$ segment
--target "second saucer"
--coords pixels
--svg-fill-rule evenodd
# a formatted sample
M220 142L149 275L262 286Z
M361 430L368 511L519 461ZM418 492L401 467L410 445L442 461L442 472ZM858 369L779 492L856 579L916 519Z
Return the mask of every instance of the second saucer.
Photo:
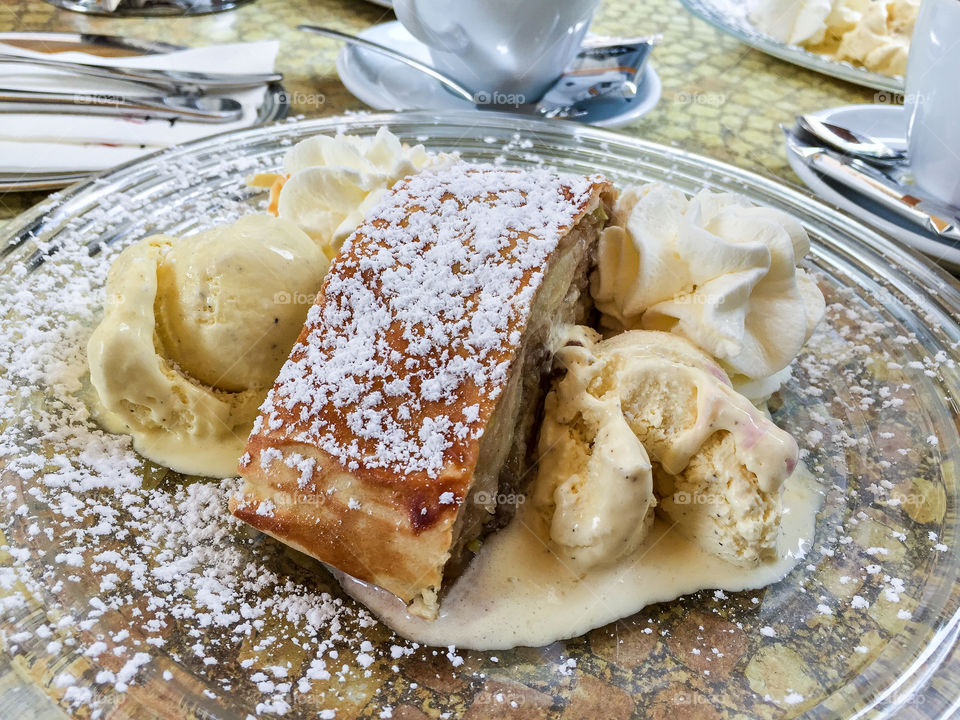
M960 247L926 232L887 209L809 168L789 148L786 152L788 161L795 173L814 193L870 225L888 234L908 246L926 255L953 272L960 272ZM812 114L820 120L833 123L870 136L897 150L906 150L906 116L903 106L872 105L853 105L830 108ZM909 177L909 166L905 165L899 174Z

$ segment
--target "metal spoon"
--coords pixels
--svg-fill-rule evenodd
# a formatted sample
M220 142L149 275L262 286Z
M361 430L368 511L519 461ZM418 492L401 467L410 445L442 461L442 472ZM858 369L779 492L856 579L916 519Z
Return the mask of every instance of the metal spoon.
M828 123L811 115L798 115L796 119L798 126L831 148L873 164L884 166L894 165L903 162L906 158L906 153L892 148L879 140L832 123Z
M439 82L456 95L472 104L476 104L476 98L472 92L448 76L413 58L387 47L371 41L330 28L305 24L300 24L297 29L304 31L321 35L363 47L396 60L431 77Z
M358 45L380 54L387 56L435 79L455 95L470 103L476 110L505 110L512 113L549 118L577 119L587 115L586 105L589 100L569 105L559 105L540 102L512 104L507 106L478 102L478 96L448 76L417 60L383 45L329 28L302 24L297 29L344 41L349 44Z
M483 101L480 96L487 93L474 93L450 77L415 59L386 46L330 28L301 24L298 29L332 38L363 47L369 50L391 58L434 79L455 95L469 103L477 110L503 110L513 113L548 118L578 119L589 115L588 107L592 101L607 98L603 93L594 96L578 100L571 98L569 103L545 101L500 105ZM646 52L635 73L639 76L650 50L659 42L660 35L643 38L632 39L627 42L636 43L642 40L646 47ZM633 81L624 82L625 94L636 95L637 87ZM548 88L543 98L550 97L552 89L558 86L564 79L561 75L552 88Z
M903 185L880 168L869 164L860 159L824 146L819 139L803 128L791 129L781 123L780 128L784 133L789 151L811 169L908 220L928 232L955 243L960 241L960 219L956 215L956 209L948 206L940 201L918 195L912 187Z

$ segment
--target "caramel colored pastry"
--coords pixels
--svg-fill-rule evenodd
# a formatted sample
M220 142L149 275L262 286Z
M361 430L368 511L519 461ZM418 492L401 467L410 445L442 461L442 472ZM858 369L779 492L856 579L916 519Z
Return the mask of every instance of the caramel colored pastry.
M239 468L246 482L230 507L236 517L343 572L396 594L420 616L436 617L441 585L463 565L466 548L495 516L497 493L521 490L529 480L545 374L549 369L562 324L585 321L590 305L588 279L595 244L613 203L612 187L600 177L585 178L460 164L427 170L398 183L371 212L336 257L296 345L261 410Z

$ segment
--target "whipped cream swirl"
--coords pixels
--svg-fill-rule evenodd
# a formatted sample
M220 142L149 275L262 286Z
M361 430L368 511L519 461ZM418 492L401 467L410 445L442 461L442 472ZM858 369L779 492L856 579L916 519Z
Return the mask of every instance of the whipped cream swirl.
M598 249L598 266L591 280L591 292L602 315L602 325L609 330L642 329L668 331L683 336L716 358L739 391L758 402L776 390L788 372L787 368L824 315L824 299L812 278L796 266L809 250L809 238L799 222L781 211L755 206L742 196L704 191L691 198L665 184L655 183L628 189L620 196L611 225L603 232Z
M284 168L289 177L280 190L277 207L279 217L291 221L321 245L328 257L333 257L347 238L394 183L429 166L450 163L456 159L452 156L427 152L422 145L411 146L404 144L384 127L373 137L316 135L293 146L285 157Z

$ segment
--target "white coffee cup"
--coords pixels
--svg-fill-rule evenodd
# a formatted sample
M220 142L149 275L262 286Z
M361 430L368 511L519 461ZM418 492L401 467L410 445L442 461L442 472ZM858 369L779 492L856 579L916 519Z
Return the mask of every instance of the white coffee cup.
M600 0L394 0L393 6L398 19L411 34L428 46L434 66L472 90L478 104L508 104L537 101L576 55Z
M909 52L904 103L908 120L907 134L910 165L917 185L926 192L952 205L960 207L960 0L923 0L917 18Z

